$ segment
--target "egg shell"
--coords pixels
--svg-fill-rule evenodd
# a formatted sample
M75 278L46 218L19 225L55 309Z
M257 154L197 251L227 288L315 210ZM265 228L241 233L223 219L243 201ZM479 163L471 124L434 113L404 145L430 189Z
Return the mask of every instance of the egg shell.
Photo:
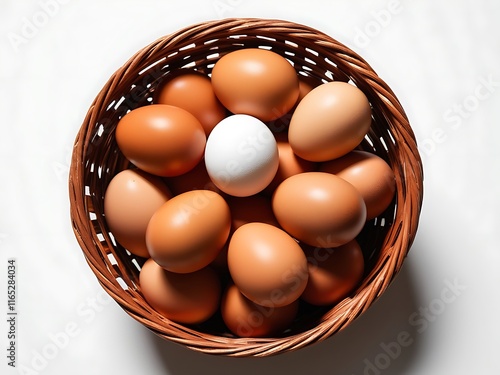
M219 101L214 93L210 78L203 74L196 72L176 74L171 78L166 80L159 88L155 96L155 102L159 104L167 104L182 108L194 115L199 121L204 129L207 136L219 121L220 122L228 114L225 108Z
M225 243L229 236L231 221L229 207L223 198L218 194L209 190L193 190L173 197L156 211L149 222L146 233L146 244L151 257L162 267L172 272L185 273L196 271L206 266L214 260Z
M205 150L205 165L210 178L219 189L228 194L240 197L248 196L259 193L269 184L274 177L278 168L279 160L276 141L272 133L264 123L256 118L248 115L232 115L221 121L212 131L208 138Z
M247 48L231 52L221 57L215 64L212 71L212 84L216 95L222 104L234 114L247 114L258 118L263 121L268 121L276 119L287 113L294 105L299 94L299 82L294 68L285 58L274 52L268 50L255 48Z
M271 121L266 122L266 124L270 129L275 134L283 132L288 129L293 113L296 107L305 96L314 88L318 86L321 82L313 78L308 76L298 75L299 83L299 94L296 102L294 105L287 113L280 117Z
M253 302L263 306L272 307L279 307L287 305L299 298L305 288L308 278L307 261L303 251L295 240L282 230L269 224L253 222L243 225L235 231L230 240L228 252L228 265L231 277L242 294Z
M247 197L235 197L229 196L225 198L229 206L231 215L231 227L230 238L236 229L249 222L259 222L268 224L279 227L279 225L272 211L271 200L267 197L260 195L254 195ZM213 267L222 272L227 272L227 253L229 244L228 240L216 258L212 263Z
M143 266L140 272L139 277L140 290L149 305L166 318L179 323L191 324L195 324L203 322L207 320L216 312L220 305L221 287L221 283L215 271L208 267L202 269L195 272L184 274L173 273L165 270L161 267L152 259L148 259Z
M210 264L209 266L216 270L220 275L227 275L229 272L227 258L228 251L228 247L231 236L231 233L228 238L228 239L219 252L216 257Z
M220 194L221 194L221 191L211 180L206 169L204 159L202 159L194 168L187 172L178 176L165 178L164 180L170 190L175 196L185 192L193 190L211 190Z
M265 188L264 192L271 195L280 183L289 177L301 173L314 171L318 169L318 164L301 158L294 153L288 141L287 134L284 132L275 134L275 136L277 143L279 162L278 170L270 184Z
M325 172L334 174L352 184L361 194L365 202L367 209L367 220L373 219L385 211L393 200L396 191L395 176L391 168L383 159L376 155L365 151L354 150L343 157L322 163L319 170Z
M298 105L302 99L314 89L322 83L321 81L313 77L300 74L299 76L298 74L299 84L299 95L297 100L296 105Z
M337 176L323 172L304 172L290 177L281 183L275 191L272 203L274 214L283 229L297 239L313 246L324 247L336 247L344 244L354 239L364 226L366 218L366 206L359 192L349 183Z
M232 231L236 230L243 225L252 222L260 222L275 226L279 226L279 225L273 213L271 200L269 197L261 195L254 195L247 197L228 197L227 201L230 208L232 223Z
M185 110L174 106L159 104L154 104L134 109L125 115L119 122L116 129L116 140L120 150L135 166L147 172L160 176L175 176L185 173L195 167L202 158L206 141L206 135L199 121L191 114Z
M157 209L170 199L172 195L166 186L159 177L151 175L143 171L128 169L120 172L112 178L105 192L104 205L104 210L106 222L115 239L124 247L133 254L143 257L149 257L145 239L146 230L149 221Z
M339 302L350 294L361 281L364 273L364 260L362 250L357 242L353 240L342 246L335 248L316 248L305 246L304 250L308 260L308 264L309 276L308 283L301 297L305 301L311 304L321 306L335 304Z
M344 155L359 145L368 131L372 121L370 104L366 96L359 88L347 83L334 81L317 86L303 98L295 110L291 119L288 133L290 145L296 154L304 159L317 162L330 160Z
M234 284L230 284L223 295L221 302L221 311L222 317L227 327L236 335L240 337L265 337L279 334L290 326L297 314L299 305L299 299L288 305L281 307L265 307L254 303L245 297Z

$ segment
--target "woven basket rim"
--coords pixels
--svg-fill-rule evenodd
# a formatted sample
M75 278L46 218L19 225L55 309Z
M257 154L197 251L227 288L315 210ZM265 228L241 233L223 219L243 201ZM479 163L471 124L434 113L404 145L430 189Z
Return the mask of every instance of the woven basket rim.
M231 356L267 356L298 349L323 340L343 329L364 312L382 295L399 271L416 235L423 196L423 171L415 137L403 108L393 92L360 55L328 35L313 28L288 21L273 19L243 18L231 18L195 24L160 38L139 50L112 75L92 103L75 139L69 177L70 213L75 236L91 269L104 289L128 314L161 337L198 351ZM218 58L207 61L207 54L218 52L215 48L245 48L253 43L268 44L278 49L287 47L297 55L290 58L303 59L304 55L315 62L302 72L325 80L349 80L365 92L376 112L372 138L379 150L383 146L388 147L384 155L396 175L397 194L392 223L385 236L373 267L355 293L328 311L314 327L283 337L253 339L228 337L204 332L165 319L147 305L141 295L137 283L137 264L122 255L113 243L102 217L102 194L109 177L105 173L126 168L124 160L116 156L116 146L113 142L113 134L121 93L131 96L150 95L156 83L167 73L159 68L167 64L171 70L179 69L187 61L194 61L195 68L203 62L205 69ZM226 47L230 35L234 39L230 43L241 43L245 46ZM329 68L329 75L319 71L320 64ZM153 72L146 84L144 71ZM96 153L101 157L93 161ZM101 159L108 162L101 165ZM376 138L381 135L383 142ZM115 111L109 109L118 106Z

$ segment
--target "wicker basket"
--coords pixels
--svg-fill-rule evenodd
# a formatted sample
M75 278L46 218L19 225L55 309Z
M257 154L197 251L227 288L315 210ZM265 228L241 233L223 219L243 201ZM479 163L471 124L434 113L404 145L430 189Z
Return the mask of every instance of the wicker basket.
M298 349L323 340L349 325L353 320L369 308L386 289L400 269L416 234L422 201L423 173L414 135L401 105L391 90L362 58L345 46L327 35L309 27L281 20L245 19L227 19L197 24L161 38L139 51L112 76L94 100L75 140L69 179L71 216L74 232L88 263L102 286L121 306L128 314L161 337L205 353L234 356L267 356ZM396 176L397 192L394 201L384 214L369 222L358 237L364 252L366 263L366 274L362 283L353 294L332 308L303 308L290 330L280 337L252 339L234 337L224 327L219 316L199 326L187 326L170 321L152 309L145 300L138 284L138 274L144 259L132 255L116 244L106 224L103 213L103 200L105 189L114 175L130 165L118 149L114 135L117 122L128 110L151 103L155 89L164 76L183 68L191 68L209 74L215 62L227 52L248 47L268 48L290 60L298 72L323 82L335 80L350 81L359 87L367 96L373 108L373 125L360 148L377 154L389 163Z

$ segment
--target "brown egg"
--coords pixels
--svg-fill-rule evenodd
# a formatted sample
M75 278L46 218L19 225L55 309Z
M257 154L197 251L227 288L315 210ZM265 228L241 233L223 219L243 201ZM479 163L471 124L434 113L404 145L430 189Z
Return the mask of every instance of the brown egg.
M194 168L187 172L178 176L165 178L165 182L175 196L176 195L193 190L211 190L220 194L221 190L211 181L205 166L204 159L202 159Z
M183 274L173 273L165 270L161 267L152 259L148 259L143 266L139 275L140 290L144 296L149 305L166 318L179 323L192 324L200 323L207 320L217 311L220 302L221 288L220 281L215 271L207 267L192 273Z
M367 210L367 220L373 219L382 213L389 205L392 201L396 190L394 173L389 165L381 158L374 154L363 151L355 150L342 157L321 164L320 171L334 174L352 184L361 194L365 202Z
M206 141L206 136L200 122L191 114L185 110L174 106L159 104L154 104L135 109L125 115L119 122L116 129L116 140L120 149L127 159L139 168L147 172L160 176L176 176L191 170L202 158Z
M254 303L241 294L237 287L231 283L223 295L221 303L221 309L222 317L227 327L236 335L240 337L263 337L277 335L281 333L288 328L298 313L299 300L296 300L290 304L282 307L265 307Z
M294 111L299 102L314 88L322 83L313 78L308 76L298 75L299 83L299 94L295 104L287 113L280 117L266 123L270 129L274 133L280 133L287 129L289 125Z
M229 240L230 242L231 235L230 235L227 242L224 244L222 248L217 255L215 259L211 262L209 266L213 268L215 270L221 275L227 275L229 272L227 259Z
M242 294L253 302L263 306L272 307L280 307L290 304L300 296L306 286L308 275L306 258L298 243L283 230L268 224L255 222L243 225L235 231L230 240L228 252L228 266L232 279Z
M206 266L214 260L225 243L229 234L231 222L229 207L223 198L218 194L209 190L195 190L175 196L157 210L149 222L146 233L146 242L150 255L160 266L172 272L185 273L196 271Z
M230 208L232 221L232 230L233 232L246 223L255 222L266 223L275 226L279 226L272 210L271 200L267 197L260 195L255 195L247 197L228 197L227 200Z
M364 226L366 217L366 208L360 193L350 184L341 178L331 174L322 172L307 172L292 176L281 183L275 191L272 202L274 214L283 229L297 239L313 246L324 247L334 247L342 245L350 241L356 237Z
M212 72L212 83L216 95L225 107L235 114L246 114L256 117L262 121L271 121L284 115L294 106L299 94L299 82L294 68L287 60L278 54L269 50L254 48L247 48L227 53L217 61Z
M370 128L371 122L371 108L367 98L361 90L350 84L336 81L323 84L315 88L304 97L298 105L292 116L289 128L289 143L296 154L304 159L312 161L327 161L344 155L358 146Z
M271 200L267 197L259 195L254 195L247 197L238 197L228 196L226 200L229 206L231 214L231 223L232 221L230 236L231 237L235 230L247 223L252 222L260 222L269 224L275 226L280 226L274 216L271 205ZM219 271L223 272L227 272L227 254L229 242L228 240L211 265Z
M124 170L113 177L106 190L104 201L104 208L105 218L110 230L118 243L134 254L143 257L149 257L145 239L146 229L149 221L157 209L170 199L171 193L159 177L151 175L141 170Z
M308 283L301 297L305 301L314 305L328 305L337 303L350 294L362 279L364 270L364 260L362 252L357 242L354 240L346 244L336 248L319 248L305 247L304 250L308 260L309 278Z
M161 104L166 104L171 105L185 109L196 117L202 125L207 136L215 126L219 122L226 117L226 110L216 97L209 77L197 72L191 72L189 73L179 74L168 80L160 86L155 97L155 102Z
M279 158L279 164L277 172L273 180L264 191L266 194L272 194L278 185L283 181L289 177L301 173L314 171L318 168L318 164L310 161L305 160L297 156L293 151L288 141L287 133L277 133L275 136L277 143Z
M321 81L314 78L310 76L298 75L299 81L299 96L296 105L298 105L303 98L310 92L315 88L321 84L322 84Z

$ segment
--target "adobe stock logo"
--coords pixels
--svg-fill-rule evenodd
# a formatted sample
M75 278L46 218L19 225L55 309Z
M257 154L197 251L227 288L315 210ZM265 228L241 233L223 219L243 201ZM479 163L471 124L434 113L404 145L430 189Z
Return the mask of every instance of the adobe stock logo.
M240 6L243 1L244 0L216 0L214 1L213 1L212 5L219 18L221 18L225 17L227 12L231 13L232 12L238 7Z
M430 301L426 306L421 306L415 311L408 316L408 322L410 326L414 327L416 334L422 334L447 310L448 306L456 301L466 289L465 285L461 284L459 280L455 278L453 281L448 280L444 280L444 286L441 290L438 296ZM403 330L398 333L393 341L383 342L379 344L381 351L372 358L364 358L363 363L364 367L362 375L380 375L386 370L403 354L404 350L412 345L415 341L415 334L412 335L409 331Z
M65 5L71 0L42 0L38 2L40 9L33 13L31 17L21 17L21 26L19 32L9 32L7 36L12 47L18 53L20 46L24 45L37 36L42 28L46 26L52 18L53 18L60 12L60 5Z
M47 332L47 337L43 345L31 351L32 356L30 360L24 358L24 363L20 363L17 369L19 375L39 375L42 373L51 373L51 364L62 354L67 351L67 349L86 328L95 320L96 316L106 308L113 300L104 290L100 290L95 296L87 298L76 306L75 312L78 319L73 319L68 321L62 326L60 330ZM71 374L70 370L67 374Z
M371 11L372 19L366 23L363 28L356 27L355 31L354 42L359 48L364 48L368 46L374 38L380 35L383 29L387 27L391 22L394 15L399 14L402 10L401 4L399 0L392 0L388 2L386 9L381 9L377 11Z
M465 121L472 117L474 113L478 111L482 104L490 99L497 91L500 87L500 82L491 74L487 77L480 77L474 90L460 101L455 103L443 112L442 117L444 122L443 126L434 128L429 137L425 139L419 144L419 148L425 156L430 156L436 151L439 145L447 141L451 133L460 129Z

